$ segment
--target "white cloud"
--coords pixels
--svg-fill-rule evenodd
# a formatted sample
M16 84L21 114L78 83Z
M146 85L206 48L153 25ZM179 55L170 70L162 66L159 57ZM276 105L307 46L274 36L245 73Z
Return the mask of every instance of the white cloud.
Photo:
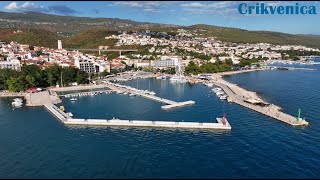
M41 12L45 13L52 12L59 14L67 15L70 14L76 13L78 12L64 5L45 6L39 5L35 3L31 2L25 2L24 4L20 5L19 5L15 2L13 2L4 7L4 9L11 11L23 12L30 11Z
M162 9L168 8L169 5L176 3L177 2L171 1L119 1L115 2L112 2L114 3L110 6L116 6L120 7L131 8L144 11L147 12L161 12Z
M17 10L19 8L16 2L13 2L8 5L4 7L6 8L3 9L10 10Z
M180 5L183 9L184 10L189 12L193 14L226 14L231 13L236 11L236 5L240 3L239 2L225 1L221 2L215 2L207 4L195 2L191 3L185 3Z
M7 10L16 11L43 11L47 10L47 7L41 6L36 4L32 2L26 2L20 6L15 2L10 3L9 5L5 6L6 11Z
M187 4L181 4L181 7L194 8L202 7L206 6L206 5L199 3L191 3Z

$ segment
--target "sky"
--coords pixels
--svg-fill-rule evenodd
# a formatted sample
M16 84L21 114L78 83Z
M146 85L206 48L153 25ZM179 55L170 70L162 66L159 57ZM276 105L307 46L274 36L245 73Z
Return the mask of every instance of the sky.
M204 24L245 29L250 30L256 30L273 31L294 34L313 34L320 35L320 2L314 1L257 1L169 1L0 1L0 11L9 12L17 12L34 11L59 15L67 15L83 17L98 17L113 18L128 19L141 22L145 22L184 25ZM317 14L279 15L274 15L240 14L237 7L242 3L246 3L249 5L254 5L263 3L270 6L283 6L299 4L299 7L306 6L315 6Z

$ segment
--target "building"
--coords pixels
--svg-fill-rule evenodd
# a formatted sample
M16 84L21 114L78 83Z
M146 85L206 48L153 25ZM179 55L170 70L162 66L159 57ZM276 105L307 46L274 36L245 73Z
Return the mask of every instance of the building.
M62 41L60 40L58 40L58 49L62 49Z
M134 67L136 68L141 67L150 67L150 61L146 60L138 60L138 61L134 63Z
M175 67L181 59L179 56L161 56L161 59L159 60L154 61L151 66L155 68L166 68Z
M12 60L10 61L0 61L0 69L7 69L20 70L20 66L21 68L19 60Z
M75 66L81 70L82 71L84 71L88 73L95 73L96 71L94 64L94 63L95 62L90 59L77 59L79 58L75 59Z
M84 71L88 73L97 73L105 71L110 72L110 63L106 61L95 61L91 59L82 59L76 58L75 61L74 65L82 71Z

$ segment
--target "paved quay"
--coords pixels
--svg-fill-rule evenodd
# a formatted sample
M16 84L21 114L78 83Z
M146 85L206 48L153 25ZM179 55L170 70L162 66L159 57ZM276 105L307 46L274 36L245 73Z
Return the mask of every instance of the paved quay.
M47 103L51 103L55 104L60 103L62 102L58 95L57 96L56 92L52 91L48 90L50 91L45 91L34 93L28 93L25 95L26 101L26 106L42 106Z

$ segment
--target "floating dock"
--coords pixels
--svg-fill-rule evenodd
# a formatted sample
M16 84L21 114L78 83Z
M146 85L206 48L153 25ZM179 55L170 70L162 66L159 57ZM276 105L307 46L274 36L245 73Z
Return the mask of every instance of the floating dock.
M187 101L183 102L176 102L172 104L161 106L162 109L169 109L178 107L190 105L195 104L195 101Z
M132 90L120 87L115 86L111 84L108 84L105 86L115 91L119 91L131 93L136 95L140 96L153 100L167 104L168 105L161 106L162 109L169 109L174 108L181 107L189 105L195 104L195 101L176 102L174 101L159 97L158 97L154 95L147 94Z
M208 129L227 130L231 130L231 127L226 118L217 118L217 123L194 122L183 122L161 121L155 121L133 120L127 120L113 119L109 120L105 119L74 119L68 116L68 114L63 112L59 108L54 105L50 103L43 105L63 123L69 125L86 125L109 126L115 126L138 127L149 127L172 128L176 128L199 129Z

